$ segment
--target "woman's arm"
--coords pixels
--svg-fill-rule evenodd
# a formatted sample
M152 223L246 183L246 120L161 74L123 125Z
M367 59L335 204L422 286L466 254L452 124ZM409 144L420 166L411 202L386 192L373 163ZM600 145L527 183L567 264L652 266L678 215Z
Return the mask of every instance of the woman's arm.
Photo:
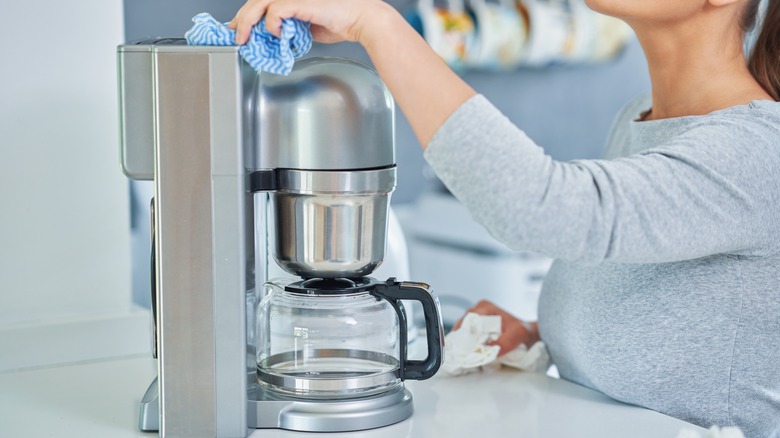
M434 134L447 118L465 101L476 94L474 90L456 75L394 8L379 0L249 0L241 9L231 23L231 27L237 30L237 44L245 43L252 26L264 16L269 32L279 35L282 19L295 18L311 22L313 35L316 40L323 42L356 41L365 47L375 67L409 121L421 145L425 148Z
M611 160L585 160L562 162L554 160L480 95L460 107L434 136L425 154L437 175L478 221L498 240L514 249L534 250L552 257L594 265L604 261L627 263L661 263L695 259L716 254L760 256L778 252L778 218L780 214L780 182L776 175L780 163L777 142L780 137L780 117L759 118L760 112L747 110L720 117L711 116L659 146L628 157Z

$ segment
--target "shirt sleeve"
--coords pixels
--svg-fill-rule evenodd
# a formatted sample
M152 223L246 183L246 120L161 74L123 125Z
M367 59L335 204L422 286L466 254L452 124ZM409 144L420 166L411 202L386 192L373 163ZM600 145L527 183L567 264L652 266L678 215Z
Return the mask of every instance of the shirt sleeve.
M493 236L511 248L537 251L555 258L589 264L607 261L633 263L659 263L693 259L715 254L762 255L776 252L780 187L772 169L780 164L777 150L772 141L758 141L754 127L729 119L697 125L666 143L632 156L607 160L555 161L479 94L463 104L438 130L425 152L426 159L446 186Z

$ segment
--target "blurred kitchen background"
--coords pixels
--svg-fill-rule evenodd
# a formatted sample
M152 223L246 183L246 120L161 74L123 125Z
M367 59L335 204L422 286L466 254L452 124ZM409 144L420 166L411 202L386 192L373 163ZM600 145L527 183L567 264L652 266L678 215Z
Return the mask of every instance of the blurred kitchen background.
M44 365L53 361L67 362L77 338L81 349L121 348L112 344L111 330L78 334L84 319L136 325L146 330L148 321L141 310L149 304L149 202L152 192L151 183L129 182L119 170L118 157L115 46L125 41L158 36L183 36L195 14L205 11L226 22L244 2L237 0L89 0L77 2L40 1L33 3L16 1L3 5L8 21L1 32L5 41L24 40L24 44L7 44L4 68L0 70L0 196L3 205L0 217L0 277L4 280L0 297L0 350L5 350L21 330L41 342L0 358L0 371L31 363ZM550 260L528 253L511 252L493 240L443 188L427 168L409 124L399 110L396 124L399 179L392 203L405 232L410 254L411 279L429 282L441 298L446 318L452 318L484 296L528 319L535 319L535 299ZM602 63L519 68L508 71L463 71L461 76L557 159L598 158L613 116L627 100L650 90L645 61L635 39L614 59ZM329 55L346 57L369 63L364 51L354 44L317 45L308 56ZM145 339L136 344L121 346L126 354L149 350ZM405 12L416 6L416 0L390 0L392 5ZM67 337L68 341L52 342L53 331ZM37 17L33 28L26 17Z

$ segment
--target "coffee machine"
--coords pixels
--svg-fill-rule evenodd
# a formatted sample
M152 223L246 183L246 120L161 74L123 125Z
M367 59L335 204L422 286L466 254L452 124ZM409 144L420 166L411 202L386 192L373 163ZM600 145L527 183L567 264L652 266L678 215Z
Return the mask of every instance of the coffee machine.
M155 39L118 46L121 164L128 178L154 181L155 196L152 205L152 266L153 348L159 374L142 399L139 426L143 431L158 430L162 437L246 437L253 428L278 428L302 431L344 431L370 429L400 422L412 414L412 396L402 383L407 379L425 379L434 375L442 361L442 331L438 303L427 284L374 279L367 276L383 261L390 195L395 186L394 101L375 71L358 63L338 58L311 58L298 62L289 77L256 73L240 57L235 47L187 46L182 39ZM419 361L407 358L406 316L401 299L421 302L426 322L427 358ZM295 278L270 281L269 274L275 263Z

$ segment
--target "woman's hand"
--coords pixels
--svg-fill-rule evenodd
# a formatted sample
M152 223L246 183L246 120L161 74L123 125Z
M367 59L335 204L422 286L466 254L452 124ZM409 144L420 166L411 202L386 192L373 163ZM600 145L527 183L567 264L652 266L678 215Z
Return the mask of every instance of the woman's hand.
M271 34L280 37L282 19L295 18L311 23L312 35L316 41L327 43L346 41L359 42L364 45L368 43L368 36L365 31L378 28L374 23L388 13L396 13L394 9L380 0L248 0L229 24L229 28L236 30L236 44L245 44L248 40L252 27L265 17L266 28Z
M483 300L472 308L466 313L474 313L482 315L495 315L501 317L501 333L496 341L488 342L488 345L497 345L501 347L499 357L510 352L516 348L521 344L525 344L529 348L540 339L536 323L526 323L518 319L489 301ZM454 325L453 330L459 329L462 322L462 318Z

